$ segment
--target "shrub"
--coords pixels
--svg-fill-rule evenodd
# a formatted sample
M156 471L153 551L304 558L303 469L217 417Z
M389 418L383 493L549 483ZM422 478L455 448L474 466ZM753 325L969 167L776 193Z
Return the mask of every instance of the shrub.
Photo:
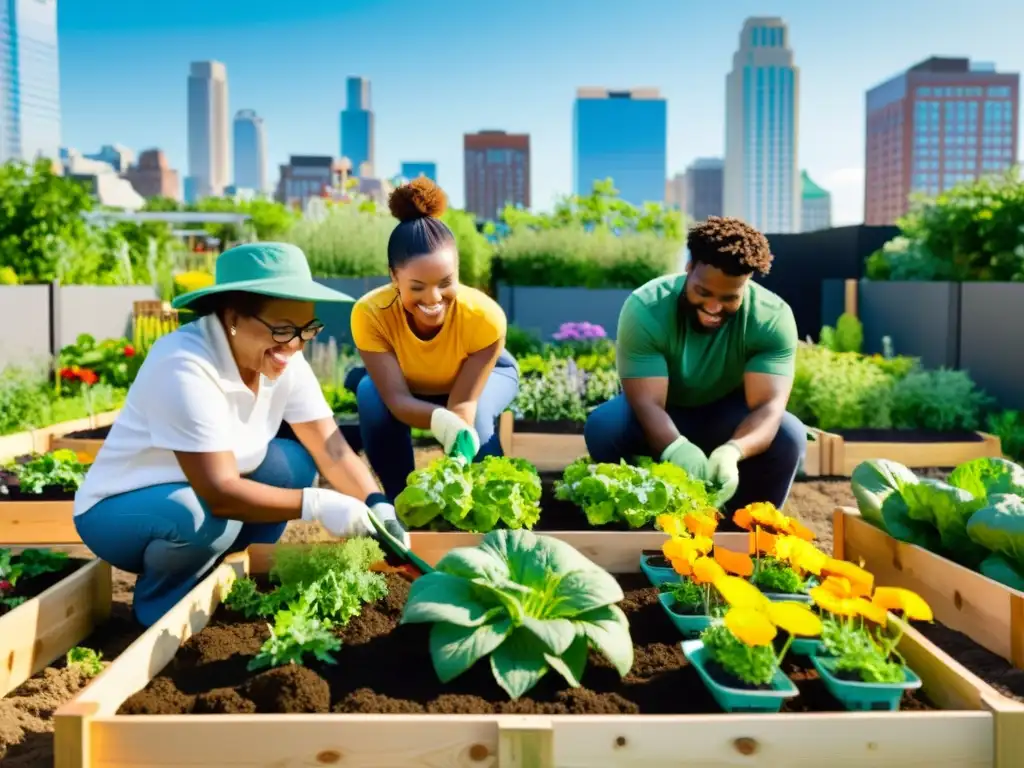
M918 428L941 431L977 430L982 422L982 413L993 401L974 384L967 371L940 369L928 371L921 370L912 372L893 386L891 409L893 426L900 429Z
M863 325L855 315L844 313L838 319L836 329L826 325L821 329L820 338L821 345L835 352L852 352L861 353L863 344Z
M539 230L517 229L498 245L493 271L495 280L513 285L603 288L636 288L652 279L678 269L682 243L647 233L618 236L603 230L587 232L582 226L568 226L563 228Z
M484 235L477 230L474 216L464 211L448 209L442 218L452 231L455 238L459 256L459 274L460 282L481 289L488 289L490 285L493 253L493 247Z
M281 238L300 247L306 255L312 272L316 277L353 278L387 275L387 242L396 221L388 215L360 210L356 204L337 204L329 207L323 219L303 217Z
M887 428L891 426L890 408L894 379L866 358L851 352L838 353L815 345L802 345L798 352L794 382L788 409L806 424L825 430L866 428Z

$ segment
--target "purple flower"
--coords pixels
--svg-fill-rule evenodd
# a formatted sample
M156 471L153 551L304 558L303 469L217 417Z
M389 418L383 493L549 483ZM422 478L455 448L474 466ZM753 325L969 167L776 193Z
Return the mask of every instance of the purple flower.
M581 341L593 339L604 338L608 336L602 326L586 322L568 322L561 325L559 331L553 334L553 339L560 341Z

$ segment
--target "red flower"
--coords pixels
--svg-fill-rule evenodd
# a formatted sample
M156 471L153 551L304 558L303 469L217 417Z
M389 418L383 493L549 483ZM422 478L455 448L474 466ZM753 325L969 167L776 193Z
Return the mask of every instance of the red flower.
M124 348L124 357L131 357L135 356L136 352L132 345L126 345Z
M97 374L91 370L87 369L82 369L79 373L79 377L82 382L89 385L97 383L99 378Z
M0 580L0 593L11 590L12 586L10 582L6 580Z
M62 379L69 380L73 380L77 378L77 374L76 371L68 367L60 369L59 374Z

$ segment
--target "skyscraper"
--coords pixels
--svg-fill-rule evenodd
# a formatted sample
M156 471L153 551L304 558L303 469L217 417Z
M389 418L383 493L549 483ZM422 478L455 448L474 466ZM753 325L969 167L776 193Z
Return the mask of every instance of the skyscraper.
M664 201L667 166L667 105L657 89L647 88L614 91L603 88L585 87L577 90L573 116L573 164L574 192L579 195L589 195L595 182L611 178L622 199L635 205Z
M686 168L684 191L685 211L688 217L695 221L702 221L711 216L722 216L723 210L724 162L719 158L698 158Z
M726 151L724 171L724 214L740 218L766 233L794 233L800 231L801 189L798 155L799 102L799 69L795 66L786 23L779 17L755 17L746 19L740 35L740 45L733 58L733 67L726 77Z
M0 163L15 160L32 162L40 156L59 160L61 140L61 114L56 0L1 0L0 5Z
M864 212L866 225L890 225L907 212L912 192L933 196L958 184L1005 171L1016 162L1018 134L1019 73L998 73L992 64L971 63L967 58L931 57L866 92Z
M807 232L831 228L831 196L829 192L818 185L810 178L807 172L803 171L801 175L802 201L802 208L801 223L803 232Z
M268 191L266 138L263 120L255 111L246 109L237 111L234 121L233 141L234 145L234 185L239 188L255 190L263 194Z
M507 203L528 208L530 204L530 138L528 134L511 134L497 130L486 130L473 134L464 134L465 209L483 220L495 220Z
M422 175L435 182L437 181L437 172L436 163L430 162L404 162L401 164L400 175L403 177L410 180L414 179Z
M192 62L188 82L188 164L190 181L188 187L193 199L221 195L230 181L228 90L226 68L223 63L216 61Z
M349 77L346 82L347 103L341 114L341 155L350 159L354 176L372 176L374 172L375 153L374 132L374 115L371 108L371 92L369 79L361 77Z

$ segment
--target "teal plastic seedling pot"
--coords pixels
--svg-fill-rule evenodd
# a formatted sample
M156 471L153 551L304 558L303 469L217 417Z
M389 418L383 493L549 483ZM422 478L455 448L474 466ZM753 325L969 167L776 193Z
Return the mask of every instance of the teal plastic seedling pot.
M831 656L814 654L809 658L822 679L828 691L850 711L898 711L903 692L920 688L923 682L912 670L904 665L903 669L905 680L899 683L869 683L856 680L847 680L837 677L834 673L836 658Z
M660 604L672 622L686 639L696 638L711 625L711 617L705 614L680 615L672 610L675 600L671 593L660 593L658 597Z
M817 637L795 637L790 645L789 652L801 656L811 656L823 651L823 647Z
M662 584L667 583L678 583L680 580L680 576L671 566L667 567L657 567L648 564L647 559L661 555L642 554L640 557L640 566L641 570L647 577L653 586L658 587Z
M686 640L681 645L684 655L697 671L705 685L721 708L727 712L753 712L776 713L780 711L784 700L799 696L799 691L781 669L777 669L768 689L759 689L751 690L726 686L714 679L705 667L710 657L701 640Z

